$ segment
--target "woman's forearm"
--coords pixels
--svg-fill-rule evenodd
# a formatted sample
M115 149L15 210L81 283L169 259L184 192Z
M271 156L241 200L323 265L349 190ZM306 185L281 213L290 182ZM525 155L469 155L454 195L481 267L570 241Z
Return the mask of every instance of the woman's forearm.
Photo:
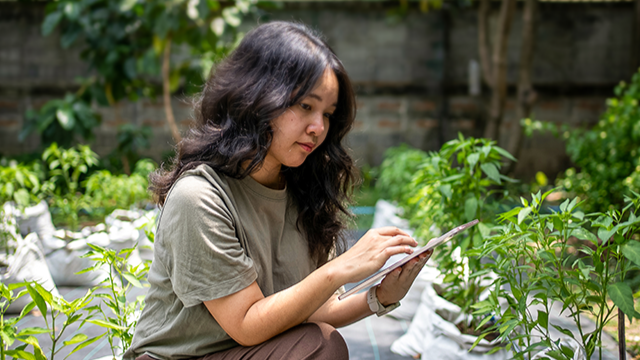
M300 282L286 289L265 298L256 282L248 287L234 294L218 299L204 302L210 312L227 333L242 346L249 346L259 344L310 318L312 314L325 304L342 284L339 274L331 265L327 264L312 273Z
M319 308L307 321L325 322L337 328L345 326L355 322L372 314L373 314L367 303L366 292L354 295L342 300L338 300L338 296L334 295Z

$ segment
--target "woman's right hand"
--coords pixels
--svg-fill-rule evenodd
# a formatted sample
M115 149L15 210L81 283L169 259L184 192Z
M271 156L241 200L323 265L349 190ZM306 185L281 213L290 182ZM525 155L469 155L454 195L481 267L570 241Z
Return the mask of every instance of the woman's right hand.
M350 283L357 282L364 279L380 269L391 256L402 253L411 254L414 250L410 247L414 247L419 244L405 232L395 227L385 227L369 230L356 244L347 251L326 265L335 266L342 283Z

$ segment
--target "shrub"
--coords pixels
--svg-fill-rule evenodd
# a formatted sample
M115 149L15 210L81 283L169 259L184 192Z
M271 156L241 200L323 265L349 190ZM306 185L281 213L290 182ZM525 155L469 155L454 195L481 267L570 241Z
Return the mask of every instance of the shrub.
M477 301L480 294L485 288L480 283L480 277L469 277L481 269L479 259L464 259L466 251L481 243L499 208L499 201L507 194L502 185L513 180L499 173L504 158L515 160L508 152L496 146L495 142L485 139L464 138L461 134L458 139L447 142L439 152L434 152L424 155L418 151L405 147L389 150L390 158L386 159L381 168L381 179L386 176L387 181L378 183L383 194L399 194L396 198L404 211L403 216L407 218L414 229L414 237L424 244L431 237L440 235L441 230L449 229L477 218L482 221L477 228L470 228L468 236L460 236L455 238L446 246L440 248L435 254L439 269L445 276L443 286L443 296L466 310ZM460 251L463 259L459 256L453 256L454 251Z
M551 131L557 135L561 133L566 142L566 150L576 167L568 169L557 181L557 185L561 186L569 193L569 197L578 196L585 200L583 207L586 211L605 211L610 208L621 208L625 195L630 195L630 190L640 192L640 71L633 76L629 84L622 82L614 90L615 97L608 99L606 111L602 114L598 123L592 129L573 129L544 122L525 120L523 124L529 133L535 130Z
M497 320L482 336L497 331L515 352L514 358L531 358L531 354L547 348L547 355L555 359L573 359L574 351L567 341L557 341L550 335L555 329L584 348L588 359L601 347L604 325L614 317L613 311L616 306L631 318L639 318L640 314L636 312L631 288L625 281L627 273L640 267L640 245L637 234L640 229L640 195L636 194L635 198L626 198L626 205L623 209L585 215L580 209L576 199L567 200L561 204L558 211L545 214L542 210L542 204L549 193L532 195L532 203L522 199L522 205L500 215L501 225L494 228L494 235L486 239L482 247L475 250L475 255L482 257L491 257L495 260L485 264L485 271L489 270L497 274L491 295L487 299L471 306L476 309L475 315L484 316L482 324ZM574 336L570 330L548 321L553 302L559 303L578 327L579 336ZM595 328L588 332L581 316L588 314L595 320ZM505 299L509 305L503 308L500 299ZM610 305L607 301L610 297L615 305Z

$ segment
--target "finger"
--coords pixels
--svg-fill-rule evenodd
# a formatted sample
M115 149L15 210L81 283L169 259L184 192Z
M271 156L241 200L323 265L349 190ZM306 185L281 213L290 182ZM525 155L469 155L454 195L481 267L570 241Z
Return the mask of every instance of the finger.
M401 246L392 246L386 247L383 251L384 255L388 258L394 255L405 253L406 254L411 254L413 253L413 249L409 246L405 246L399 245Z
M399 235L403 235L409 237L411 236L406 232L396 227L384 227L375 229L380 235L392 236Z
M416 240L408 236L402 235L397 235L389 238L386 241L388 245L387 246L408 245L414 247L418 245L418 244Z

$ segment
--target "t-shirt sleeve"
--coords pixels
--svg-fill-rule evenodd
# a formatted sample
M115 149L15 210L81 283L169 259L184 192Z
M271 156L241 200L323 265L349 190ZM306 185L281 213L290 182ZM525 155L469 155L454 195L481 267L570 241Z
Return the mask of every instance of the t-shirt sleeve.
M235 223L227 206L223 201L219 190L202 177L196 176L188 176L178 181L167 198L159 224L156 248L160 247L165 255L159 254L169 274L174 292L186 307L194 306L205 301L223 297L232 294L249 286L258 277L253 263L241 246L236 233Z

